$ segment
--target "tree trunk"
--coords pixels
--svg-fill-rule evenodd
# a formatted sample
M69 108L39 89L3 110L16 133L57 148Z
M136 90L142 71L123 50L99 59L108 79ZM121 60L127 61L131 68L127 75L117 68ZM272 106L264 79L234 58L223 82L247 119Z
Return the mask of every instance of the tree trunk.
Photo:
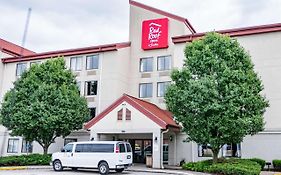
M218 157L219 149L212 149L213 155L213 163L217 163L218 161Z
M48 153L48 149L49 145L45 145L43 146L44 154L47 154Z

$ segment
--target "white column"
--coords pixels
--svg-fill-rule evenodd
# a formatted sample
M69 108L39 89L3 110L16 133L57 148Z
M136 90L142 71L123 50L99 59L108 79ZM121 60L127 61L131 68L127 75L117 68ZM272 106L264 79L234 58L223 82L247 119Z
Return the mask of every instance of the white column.
M93 132L91 132L90 136L90 140L95 141L99 141L99 135L97 133Z
M152 137L153 145L153 163L152 167L155 168L161 168L162 166L162 159L161 157L162 153L161 155L162 150L163 138L161 138L161 130L159 129L158 131L154 131L153 134L153 139Z

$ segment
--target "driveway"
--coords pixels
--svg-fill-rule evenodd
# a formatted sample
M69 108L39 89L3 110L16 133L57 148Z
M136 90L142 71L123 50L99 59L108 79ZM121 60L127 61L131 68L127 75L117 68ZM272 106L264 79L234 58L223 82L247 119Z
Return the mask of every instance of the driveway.
M4 170L0 171L0 174L7 175L99 175L98 171L96 170L81 170L75 171L67 170L59 172L56 172L50 169L29 169L25 170ZM117 173L113 171L109 174L116 175L155 175L163 175L167 173L163 173L155 172L157 173L149 172L141 172L125 171L122 173Z

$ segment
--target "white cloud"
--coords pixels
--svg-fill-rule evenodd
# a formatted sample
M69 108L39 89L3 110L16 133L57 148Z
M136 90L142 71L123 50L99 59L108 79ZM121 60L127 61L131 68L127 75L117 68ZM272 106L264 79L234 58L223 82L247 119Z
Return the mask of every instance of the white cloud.
M108 0L104 1L90 0L50 0L46 1L30 0L8 0L10 1L0 0L0 38L8 40L17 44L21 44L25 20L28 7L32 7L32 11L26 44L25 47L38 52L62 49L75 48L100 44L119 42L128 40L129 11L129 5L128 0ZM219 0L215 1L211 0L204 0L200 1L190 0L136 0L140 2L187 18L198 32L247 26L281 22L281 17L280 13L281 5L281 1L277 0Z

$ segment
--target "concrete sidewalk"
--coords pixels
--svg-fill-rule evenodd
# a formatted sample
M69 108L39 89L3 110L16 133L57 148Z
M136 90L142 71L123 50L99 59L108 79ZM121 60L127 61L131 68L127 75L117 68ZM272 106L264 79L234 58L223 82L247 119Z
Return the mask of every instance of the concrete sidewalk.
M209 175L205 173L192 172L183 170L161 169L156 169L148 168L145 166L136 165L129 168L124 171L137 172L141 172L158 173L168 174L181 175ZM9 167L0 167L0 170L18 170L35 169L52 169L52 167L50 166L13 166Z

